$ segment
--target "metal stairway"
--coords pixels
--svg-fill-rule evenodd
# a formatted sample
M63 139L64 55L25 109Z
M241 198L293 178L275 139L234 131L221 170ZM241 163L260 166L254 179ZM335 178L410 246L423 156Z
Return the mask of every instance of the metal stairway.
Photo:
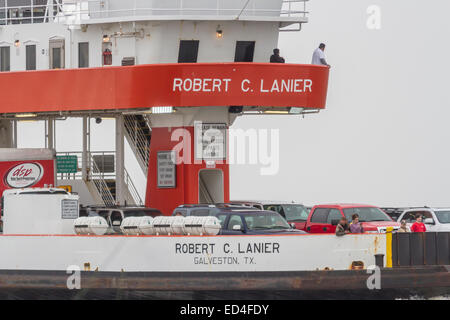
M149 158L150 149L151 133L151 129L150 124L146 116L140 115L124 115L124 128L125 136L130 146L133 151L140 166L144 174L147 175Z

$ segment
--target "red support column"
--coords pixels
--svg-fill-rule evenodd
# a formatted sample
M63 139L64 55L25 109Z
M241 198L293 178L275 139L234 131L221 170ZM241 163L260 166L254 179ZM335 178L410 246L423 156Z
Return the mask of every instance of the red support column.
M208 169L205 161L198 161L194 164L194 127L180 127L166 128L153 128L151 142L147 184L146 195L146 206L161 210L166 215L171 215L174 209L181 204L195 204L199 203L199 174L201 170ZM179 162L176 166L176 186L173 188L160 188L157 184L157 155L159 151L170 151L172 150L177 151L177 159ZM229 164L224 161L224 163L216 163L214 169L223 171L223 188L224 192L223 196L224 202L229 202ZM185 159L182 162L180 158Z

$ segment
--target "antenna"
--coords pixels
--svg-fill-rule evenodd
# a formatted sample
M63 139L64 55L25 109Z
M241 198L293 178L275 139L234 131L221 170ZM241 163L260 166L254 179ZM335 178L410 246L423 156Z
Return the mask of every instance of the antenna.
M238 15L236 19L237 20L239 20L241 15L242 15L243 11L245 10L248 5L250 1L251 0L247 0L246 4L244 6Z

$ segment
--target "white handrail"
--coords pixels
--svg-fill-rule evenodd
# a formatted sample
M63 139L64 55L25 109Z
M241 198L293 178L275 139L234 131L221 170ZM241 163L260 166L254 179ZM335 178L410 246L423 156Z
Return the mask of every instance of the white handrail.
M172 15L178 13L182 15L187 15L191 14L196 16L207 15L212 15L217 16L223 14L234 16L238 19L241 15L256 16L260 16L265 15L273 17L293 17L300 14L306 17L306 2L310 0L282 0L280 9L260 8L247 8L248 0L245 7L224 8L219 1L211 2L216 5L205 8L199 8L187 7L183 1L180 1L179 6L175 7L158 8L154 7L137 7L135 1L128 8L112 9L101 9L106 7L107 0L80 0L61 3L58 1L56 5L50 2L45 5L34 5L32 0L30 0L30 5L12 6L8 6L6 1L4 5L0 7L0 24L36 23L49 22L59 22L69 24L80 24L89 20L96 19L96 15L101 15L101 18L115 18L140 16L140 11L143 16ZM303 4L303 10L294 8L293 4ZM40 8L42 15L36 15ZM22 15L26 13L31 15L25 17ZM1 15L3 11L3 18Z

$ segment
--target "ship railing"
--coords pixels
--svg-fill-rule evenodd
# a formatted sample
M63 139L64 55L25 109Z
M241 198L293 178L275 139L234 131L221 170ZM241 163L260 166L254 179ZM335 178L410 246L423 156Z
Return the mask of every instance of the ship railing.
M127 186L130 193L136 205L143 206L144 204L144 202L139 194L136 187L127 170L125 168L124 173L124 177L125 185Z
M88 152L86 168L87 174L86 179L94 184L98 193L106 205L114 205L116 201L108 185L108 181L115 181L116 179L115 165L113 168L107 168L111 166L110 161L106 161L107 157L115 156L115 151L100 151L98 152ZM75 173L57 173L57 180L82 180L83 178L82 168L83 154L82 152L58 152L56 156L77 156L77 169ZM124 169L124 182L133 199L136 204L141 205L144 203L131 177L126 169Z
M145 175L147 172L149 160L150 140L149 136L145 134L140 125L140 123L134 116L124 116L124 121L125 133L131 147ZM152 130L148 122L148 118L144 115L143 117L149 131Z
M8 6L8 0L0 0L0 25L57 22L69 24L81 24L86 23L90 20L108 19L142 16L195 16L199 18L203 16L229 16L237 20L244 16L285 17L283 18L307 17L306 3L310 0L281 0L273 5L269 1L266 8L255 0L245 1L247 0L236 1L236 7L230 7L230 0L221 0L211 1L211 7L189 7L189 0L183 0L171 1L167 7L160 7L144 5L140 6L137 1L126 2L126 8L123 1L113 0L74 0L58 1L41 5L34 4L34 0L30 0L30 5ZM147 3L140 1L139 3Z

